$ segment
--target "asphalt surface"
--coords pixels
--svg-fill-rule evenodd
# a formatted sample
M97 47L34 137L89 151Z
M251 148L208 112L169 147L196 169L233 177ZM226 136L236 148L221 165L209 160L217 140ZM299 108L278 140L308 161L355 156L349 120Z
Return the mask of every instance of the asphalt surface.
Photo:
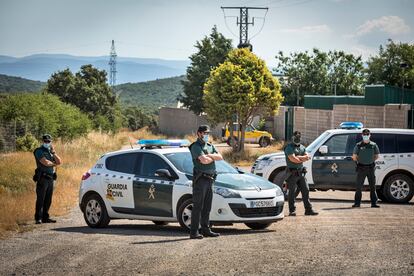
M315 217L304 216L302 202L298 202L298 216L285 218L262 231L252 231L242 224L214 228L222 236L218 238L206 238L202 240L190 240L187 233L176 223L165 226L156 226L146 221L117 220L111 222L107 229L92 229L87 226L79 209L75 207L69 215L58 218L58 223L35 226L33 230L0 241L0 275L63 275L108 275L155 274L159 275L182 274L207 274L232 275L271 274L294 275L316 274L323 275L414 275L414 201L404 205L382 204L380 209L371 209L368 201L369 193L363 193L364 202L361 209L351 209L353 192L311 192L311 199L315 208L320 211L320 215Z

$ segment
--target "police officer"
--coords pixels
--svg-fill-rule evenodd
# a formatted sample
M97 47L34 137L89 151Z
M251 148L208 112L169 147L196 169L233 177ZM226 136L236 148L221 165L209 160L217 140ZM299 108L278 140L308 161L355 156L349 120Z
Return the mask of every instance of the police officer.
M309 187L306 181L305 175L306 173L306 169L303 165L304 162L310 160L310 156L306 153L306 149L301 143L301 134L299 131L295 131L291 142L286 146L284 151L286 159L287 167L287 177L286 181L288 186L289 191L288 195L289 211L289 216L296 216L296 209L295 205L296 189L300 190L305 209L305 215L318 215L318 213L313 210L311 204L309 200Z
M42 136L43 144L38 148L34 152L37 167L34 180L37 182L36 187L36 194L37 196L35 210L35 220L36 224L47 223L54 223L57 221L50 218L49 213L49 209L51 205L52 200L54 180L56 179L56 174L54 167L61 164L61 159L56 153L52 145L52 138L50 134L46 134Z
M191 220L190 239L202 239L203 237L218 237L219 233L212 232L209 226L209 216L211 209L213 193L212 189L216 176L216 172L215 161L221 160L223 159L221 155L211 143L209 143L209 127L205 125L200 125L197 131L197 141L190 145L190 149L192 156L194 166L193 179L193 206ZM201 234L198 232L201 225Z
M379 156L379 149L376 143L370 141L370 130L365 128L362 132L362 140L354 147L352 159L357 163L357 175L356 186L355 201L352 207L356 208L360 207L362 195L362 188L366 177L368 177L370 191L371 207L374 208L378 208L380 207L377 203L378 198L376 193L376 189L375 182L376 184L375 171L375 160L377 160Z

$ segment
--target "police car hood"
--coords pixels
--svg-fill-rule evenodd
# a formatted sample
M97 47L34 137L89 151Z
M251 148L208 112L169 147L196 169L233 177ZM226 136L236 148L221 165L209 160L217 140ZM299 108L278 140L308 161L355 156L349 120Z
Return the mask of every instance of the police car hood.
M257 159L259 160L263 160L261 159L267 160L272 159L285 158L285 155L283 151L278 152L274 153L273 153L262 155Z
M248 173L239 173L241 174L233 173L223 173L218 175L214 185L217 187L221 187L236 190L257 190L258 187L263 190L276 188L275 185L261 177Z

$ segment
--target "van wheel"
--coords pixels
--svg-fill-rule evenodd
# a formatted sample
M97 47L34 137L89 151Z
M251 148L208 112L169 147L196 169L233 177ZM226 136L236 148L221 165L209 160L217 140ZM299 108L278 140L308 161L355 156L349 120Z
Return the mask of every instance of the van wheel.
M385 196L390 202L399 203L404 203L409 202L412 198L414 194L414 183L412 179L406 175L402 174L397 174L392 176L387 179L384 185L384 192Z
M255 223L251 222L253 223L245 223L245 225L254 230L262 230L267 228L273 223Z
M189 231L191 226L191 216L193 207L193 203L191 198L186 200L179 206L178 213L177 215L180 226L185 229Z
M101 198L98 194L92 194L85 199L85 205L84 203L85 208L83 214L84 212L84 218L87 224L92 228L102 228L106 227L109 223L110 221L105 204Z
M262 147L266 147L270 145L270 139L267 137L261 137L259 141L259 146Z
M153 221L154 224L158 226L164 226L168 225L168 222L162 221Z
M227 140L227 144L230 146L232 146L232 141L230 136ZM237 137L233 137L234 141L236 144L236 146L238 142Z
M273 184L276 184L283 192L284 197L285 195L285 200L287 200L289 191L285 189L284 189L283 185L286 179L286 172L285 170L281 170L274 176L272 180ZM297 187L295 193L295 198L299 195L300 191L299 187L298 189Z

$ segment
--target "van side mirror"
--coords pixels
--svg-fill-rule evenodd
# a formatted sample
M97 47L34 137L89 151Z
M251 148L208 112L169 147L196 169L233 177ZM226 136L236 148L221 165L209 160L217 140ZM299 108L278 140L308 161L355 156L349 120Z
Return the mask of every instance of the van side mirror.
M156 169L155 176L162 177L166 178L170 180L175 179L167 169L158 169L157 171Z
M322 154L327 154L328 152L328 146L324 145L319 148L319 152Z

